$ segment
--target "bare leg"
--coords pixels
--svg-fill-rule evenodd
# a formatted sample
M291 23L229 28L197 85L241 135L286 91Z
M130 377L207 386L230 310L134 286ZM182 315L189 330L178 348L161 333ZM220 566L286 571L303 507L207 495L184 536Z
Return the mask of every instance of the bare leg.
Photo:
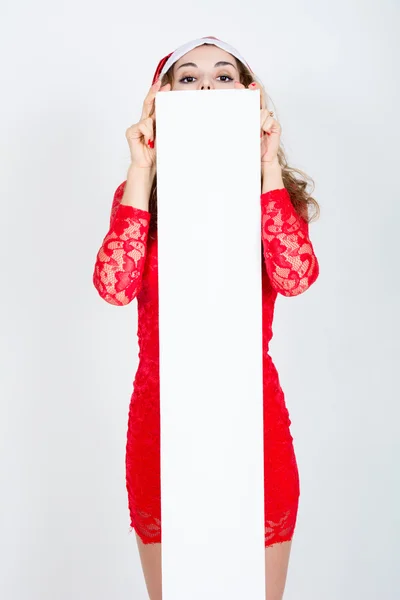
M282 600L285 586L292 541L288 541L287 542L277 543L270 546L265 549L265 563L266 585L266 600Z
M145 581L150 600L162 600L161 557L161 543L149 544L144 544L136 532L136 537Z

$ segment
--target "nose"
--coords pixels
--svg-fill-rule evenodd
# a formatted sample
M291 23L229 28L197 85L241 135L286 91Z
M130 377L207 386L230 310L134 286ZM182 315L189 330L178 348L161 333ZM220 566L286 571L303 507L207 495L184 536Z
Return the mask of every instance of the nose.
M202 90L206 89L210 90L211 88L210 84L202 84L200 89Z

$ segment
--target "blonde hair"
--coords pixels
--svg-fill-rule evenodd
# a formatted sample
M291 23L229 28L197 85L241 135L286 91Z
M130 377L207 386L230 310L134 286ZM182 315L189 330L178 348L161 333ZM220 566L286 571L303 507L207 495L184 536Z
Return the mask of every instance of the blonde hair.
M314 180L298 168L289 167L282 142L277 154L282 171L282 177L284 185L288 192L292 203L298 214L308 223L319 218L320 214L320 208L318 203L311 195L315 187ZM261 81L239 60L234 57L238 68L240 82L247 88L253 81L257 81L261 87L260 93L263 94L267 107L271 102ZM149 208L151 214L150 229L153 232L157 226L157 175L155 175L150 193ZM174 81L174 65L172 65L162 78L162 85L170 83L172 88ZM310 205L314 210L310 217L309 210ZM311 184L311 188L310 192L307 191L307 184Z

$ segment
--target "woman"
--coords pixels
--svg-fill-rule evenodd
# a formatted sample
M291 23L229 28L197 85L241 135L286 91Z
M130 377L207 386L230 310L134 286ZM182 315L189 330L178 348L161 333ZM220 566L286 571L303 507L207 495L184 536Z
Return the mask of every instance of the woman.
M318 203L306 193L306 181L294 177L294 170L289 168L280 145L281 126L265 106L266 94L247 63L234 48L216 38L201 38L183 46L160 61L153 79L153 84L145 98L141 120L125 132L132 156L127 178L116 190L112 204L109 230L97 255L93 279L100 296L111 304L125 305L137 298L138 316L139 363L130 403L126 455L126 479L132 527L135 531L148 592L151 600L161 600L160 427L159 396L159 364L157 266L157 218L155 93L175 90L260 89L261 99L260 120L262 189L261 202L263 319L264 459L265 480L268 484L265 495L265 541L267 600L280 600L283 595L291 545L297 514L299 494L299 478L290 429L290 420L276 369L268 353L268 345L271 338L274 304L278 293L293 297L307 290L318 277L319 267L308 233L308 207L312 204L318 213Z

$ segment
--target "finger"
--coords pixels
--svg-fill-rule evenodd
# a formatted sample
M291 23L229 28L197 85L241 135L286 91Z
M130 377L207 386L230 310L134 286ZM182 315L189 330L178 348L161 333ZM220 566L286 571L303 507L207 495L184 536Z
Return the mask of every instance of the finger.
M262 109L260 113L260 121L261 127L265 129L266 127L270 128L271 127L275 124L280 129L280 125L278 121L272 116L270 111L266 109Z
M155 135L155 122L153 118L151 117L150 117L143 122L149 133L149 139L153 141L154 141Z
M132 139L137 139L144 138L144 142L148 145L149 140L154 142L153 121L150 116L147 120L143 120L129 128L126 133L126 137Z
M260 109L263 110L265 109L265 100L262 87L258 82L254 81L249 85L249 89L252 90L260 89Z
M270 136L273 131L274 123L270 124L267 124L262 127L260 137L267 135ZM279 131L276 131L276 133L279 133Z
M261 126L261 136L259 137L263 137L265 134L269 135L274 134L281 135L282 129L278 121L275 119L269 116L263 123Z
M244 84L240 83L239 81L235 81L234 84L234 88L237 89L241 89L245 88Z
M267 127L269 120L273 120L271 116L267 110L263 109L260 112L260 122L261 128L265 130L266 126Z
M165 84L165 85L161 87L159 91L162 92L167 91L171 91L171 85L172 84L169 83Z
M155 136L154 131L154 123L153 119L150 117L148 118L142 122L142 131L144 135L144 140L147 145L151 148L154 147L154 140Z
M143 123L142 123L139 128L139 129L142 134L143 140L142 140L144 144L148 146L150 148L154 148L154 136L152 130Z
M153 84L150 89L144 101L142 111L141 120L149 117L152 111L154 103L154 99L156 94L159 89L161 84L161 80L159 80Z

